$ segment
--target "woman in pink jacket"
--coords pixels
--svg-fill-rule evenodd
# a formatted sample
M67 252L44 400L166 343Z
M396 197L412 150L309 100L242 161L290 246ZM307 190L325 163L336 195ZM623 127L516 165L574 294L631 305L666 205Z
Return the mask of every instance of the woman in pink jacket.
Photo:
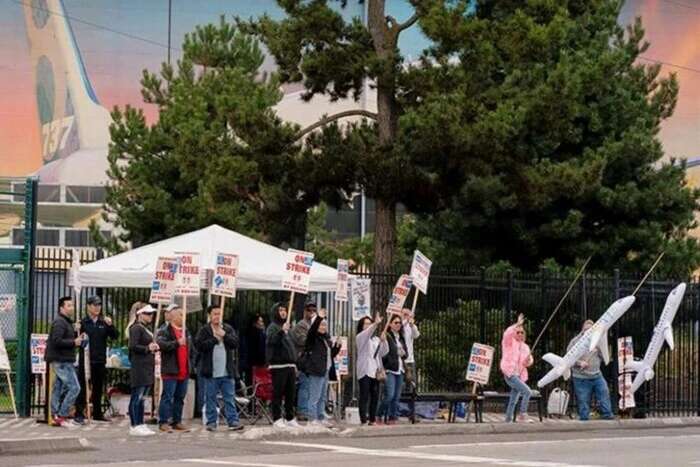
M506 413L506 422L514 422L514 414L518 399L522 397L518 421L529 423L533 422L527 415L529 400L532 394L526 383L528 376L527 368L533 364L533 359L529 347L525 342L524 315L520 314L516 323L505 330L502 340L502 356L500 364L500 368L511 391Z

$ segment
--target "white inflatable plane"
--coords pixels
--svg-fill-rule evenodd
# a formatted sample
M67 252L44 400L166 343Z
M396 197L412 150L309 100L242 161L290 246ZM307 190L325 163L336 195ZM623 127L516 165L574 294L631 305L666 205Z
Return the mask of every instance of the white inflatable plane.
M538 381L537 386L541 388L563 376L566 381L571 375L571 369L576 363L579 360L597 347L600 349L604 360L607 364L610 360L607 336L608 329L621 317L625 314L635 301L635 296L627 296L614 302L596 322L576 343L563 357L558 356L552 353L548 353L543 356L544 360L554 367L542 378Z
M630 371L637 372L631 388L633 394L643 383L650 380L654 377L654 372L653 367L659 355L665 340L668 344L670 349L674 350L674 343L672 323L686 291L686 284L682 283L675 287L671 292L667 298L662 314L653 332L653 335L645 354L643 360L630 362L625 365L625 370Z

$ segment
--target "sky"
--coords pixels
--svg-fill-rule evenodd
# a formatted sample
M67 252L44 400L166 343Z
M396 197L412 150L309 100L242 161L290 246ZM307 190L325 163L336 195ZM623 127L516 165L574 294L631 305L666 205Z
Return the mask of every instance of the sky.
M142 107L151 121L157 117L154 108L142 103L139 81L144 68L155 72L167 58L168 0L63 0L90 80L101 105L110 110L115 106L131 105ZM700 49L697 45L700 35L700 2L672 2L668 0L628 0L620 19L624 24L641 15L652 47L643 56L679 66L664 66L663 73L677 72L681 88L679 102L674 116L666 122L660 135L668 156L681 157L700 156ZM0 0L0 176L24 176L36 171L42 162L34 79L22 3L40 3L45 0ZM172 43L177 48L182 42L185 33L191 31L195 25L218 21L221 14L255 17L265 12L276 18L282 14L273 0L172 0ZM415 26L402 36L401 47L403 52L414 59L427 43ZM402 20L409 16L410 8L406 0L388 0L390 13ZM345 14L349 16L362 15L362 7L351 1ZM176 49L172 58L178 58Z

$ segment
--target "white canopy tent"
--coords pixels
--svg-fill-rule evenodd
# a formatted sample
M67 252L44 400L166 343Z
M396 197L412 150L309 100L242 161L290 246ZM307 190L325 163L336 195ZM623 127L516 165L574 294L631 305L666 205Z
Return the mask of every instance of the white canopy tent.
M239 254L239 272L237 278L237 288L243 290L281 290L282 276L286 266L286 251L216 225L212 225L199 230L147 245L79 267L79 279L82 287L103 287L150 288L154 275L157 260L159 256L172 256L176 252L199 252L202 271L214 268L217 253ZM336 290L337 270L314 261L311 271L310 292L331 292Z

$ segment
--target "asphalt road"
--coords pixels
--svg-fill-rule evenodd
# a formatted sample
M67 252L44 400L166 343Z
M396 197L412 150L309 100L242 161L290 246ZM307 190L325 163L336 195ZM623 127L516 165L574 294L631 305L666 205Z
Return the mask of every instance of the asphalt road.
M101 464L111 467L134 467L136 461L148 466L227 466L277 467L318 466L346 467L364 465L398 466L402 467L448 465L542 467L621 466L643 467L652 466L674 467L687 466L700 466L700 428L669 428L665 429L605 430L589 432L514 434L509 435L393 437L361 438L305 438L289 441L235 441L222 437L170 441L166 438L114 442L109 439L94 439L95 450L84 452L17 457L7 456L0 458L0 464L4 467L32 465L90 465Z

